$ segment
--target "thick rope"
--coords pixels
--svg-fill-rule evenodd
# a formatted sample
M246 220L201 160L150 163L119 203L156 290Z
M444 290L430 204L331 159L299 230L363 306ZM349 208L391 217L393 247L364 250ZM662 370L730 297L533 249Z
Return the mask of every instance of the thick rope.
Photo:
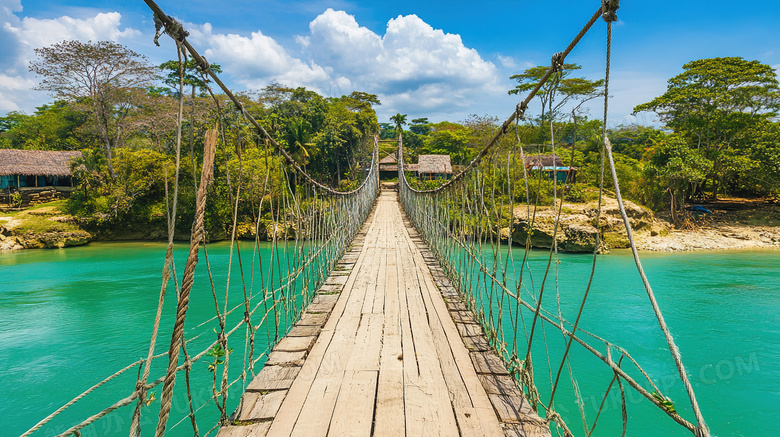
M144 389L150 373L151 365L151 360L156 344L167 287L169 282L173 263L173 246L177 211L178 191L181 151L183 109L184 99L183 95L184 77L184 68L182 60L182 46L177 42L177 52L179 60L179 91L180 97L177 118L176 159L176 169L174 177L174 191L172 205L167 215L168 227L168 242L162 276L162 281L156 314L146 362L143 371L143 375L136 385L139 392L138 401L132 419L130 437L134 437L140 435L140 423L141 409L145 399L145 393ZM168 206L167 199L167 177L166 180L166 206Z
M194 282L194 273L198 260L199 245L205 235L203 228L207 189L213 177L213 168L217 139L217 132L211 129L206 135L203 164L200 183L196 201L195 220L193 224L189 255L185 267L177 306L176 317L169 350L169 363L165 378L161 400L161 405L157 427L155 435L159 437L163 436L170 411L175 380L180 345L189 302L189 298Z

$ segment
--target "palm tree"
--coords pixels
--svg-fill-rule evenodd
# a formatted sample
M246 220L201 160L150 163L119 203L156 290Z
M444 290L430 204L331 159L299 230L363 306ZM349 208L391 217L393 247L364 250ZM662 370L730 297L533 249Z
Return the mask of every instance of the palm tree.
M396 134L397 134L401 133L403 128L402 127L407 124L406 120L407 116L408 115L404 114L397 113L396 115L391 117L390 121L395 123L396 127Z
M308 163L310 158L310 154L307 148L313 146L311 139L311 126L305 119L296 119L290 122L285 136L288 146L289 151L295 161L305 167Z

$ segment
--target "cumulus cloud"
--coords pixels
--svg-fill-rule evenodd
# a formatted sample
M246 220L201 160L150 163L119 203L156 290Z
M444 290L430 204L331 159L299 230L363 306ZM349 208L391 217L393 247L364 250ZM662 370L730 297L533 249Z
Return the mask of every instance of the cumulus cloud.
M0 111L23 110L29 111L35 106L45 103L49 98L44 94L30 89L36 84L34 76L28 70L29 62L35 58L34 49L65 40L97 41L102 40L122 41L140 35L139 31L128 27L121 29L121 14L117 12L98 13L93 16L77 18L67 16L45 19L18 16L23 10L20 0L0 0Z
M414 115L454 119L463 118L470 113L480 113L500 100L506 99L507 82L494 63L485 59L474 49L466 46L460 36L434 28L415 15L399 16L389 20L383 32L379 33L360 25L354 16L339 10L327 9L310 22L308 34L295 36L290 44L284 44L258 30L246 33L218 32L209 24L187 24L191 40L210 61L221 64L231 85L259 90L273 80L289 86L303 86L329 96L336 96L357 90L378 94L384 104L378 108L381 120L398 111ZM45 94L26 91L33 84L26 67L34 57L33 49L66 39L91 40L110 40L126 43L141 34L136 29L121 26L122 15L117 12L106 12L83 17L32 18L22 17L20 0L0 0L0 44L15 52L0 59L0 112L31 104L21 96L35 96L37 105L46 101ZM509 58L497 58L501 68L514 61Z
M214 33L211 25L208 23L202 26L195 26L191 32L191 39L208 47L204 53L206 57L223 66L223 69L245 86L256 88L262 87L268 83L268 79L274 79L291 86L305 86L327 81L328 75L322 67L312 64L308 64L301 60L292 56L279 44L272 38L265 35L261 31L252 32L249 37L233 34L224 34Z
M205 53L241 84L258 89L273 79L290 86L303 86L328 95L344 94L357 90L378 94L383 103L379 110L387 113L421 111L426 115L452 112L454 108L463 114L468 114L467 106L476 100L483 101L497 95L504 95L506 87L492 62L484 60L476 50L466 47L460 36L435 29L416 15L399 16L388 21L383 36L357 23L354 16L342 11L328 9L310 22L308 34L295 36L295 47L284 48L272 38L258 31L247 36L215 33L209 24L198 27L191 37L207 47Z

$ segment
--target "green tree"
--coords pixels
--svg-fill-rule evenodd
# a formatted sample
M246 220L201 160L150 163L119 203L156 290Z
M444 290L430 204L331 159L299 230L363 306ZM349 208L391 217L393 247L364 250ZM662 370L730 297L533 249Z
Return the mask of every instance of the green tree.
M756 127L776 116L780 106L780 90L774 68L756 61L748 61L740 57L727 57L705 59L689 62L683 66L684 72L670 79L665 93L649 102L636 106L633 112L654 111L666 125L684 138L697 149L701 149L705 157L714 163L707 177L711 185L711 195L716 197L720 188L734 183L736 178L743 177L744 173L731 171L730 166L736 162L749 160L752 154L750 150L755 144Z
M311 156L310 149L315 145L312 141L311 126L306 120L301 119L297 119L290 122L287 126L287 130L285 139L290 153L297 163L304 166L308 164Z
M188 59L183 65L183 71L181 71L183 78L183 86L190 87L191 97L193 101L197 90L205 93L207 85L210 81L207 75L201 75L200 70L194 59ZM162 79L164 83L172 89L171 95L177 96L180 82L180 66L178 60L169 60L159 65L158 68L164 75ZM222 73L222 67L218 64L210 64L209 68L216 73Z
M56 101L56 102L38 107L32 116L14 112L10 113L2 120L6 120L7 131L0 133L0 148L7 148L41 150L76 150L91 145L95 138L90 131L84 128L87 118L84 112L74 108L65 101Z
M445 122L431 124L432 131L425 140L422 148L418 150L418 154L443 154L450 155L452 160L453 164L463 164L467 162L471 154L471 150L468 146L471 138L469 129L461 124L449 122Z
M111 175L115 175L112 163L112 149L117 147L124 121L132 105L132 89L137 88L145 89L152 85L156 77L155 68L150 65L145 57L119 44L107 41L89 42L84 43L76 40L59 42L47 47L34 49L39 59L30 63L29 69L43 79L35 89L49 91L55 98L76 102L85 102L95 124L107 156L108 170Z
M557 116L561 108L573 101L586 101L603 95L604 79L593 81L580 77L571 77L574 72L581 69L580 65L569 63L565 63L560 72L545 83L537 94L541 104L541 119ZM509 76L518 83L515 88L509 91L510 95L524 93L533 90L550 68L547 66L538 66L527 69L521 74Z
M409 128L410 131L418 135L427 135L431 131L429 119L426 117L421 117L423 118L412 119Z
M712 163L701 155L700 150L691 148L682 136L672 134L657 141L655 146L649 156L649 162L646 168L646 176L656 181L668 194L671 217L675 225L680 223L679 211L684 205L686 198L695 191L697 186L703 182L711 168Z
M402 132L403 128L403 126L407 124L407 115L398 113L392 117L391 116L390 121L394 123L396 128L396 133L395 131L396 136Z

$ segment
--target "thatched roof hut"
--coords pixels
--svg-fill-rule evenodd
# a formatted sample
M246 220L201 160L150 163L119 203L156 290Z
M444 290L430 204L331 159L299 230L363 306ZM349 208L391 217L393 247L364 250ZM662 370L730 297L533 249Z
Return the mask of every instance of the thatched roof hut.
M379 161L379 164L397 164L398 162L397 156L397 152L393 152L393 153L383 158Z
M453 171L452 170L451 160L449 155L420 155L418 158L418 168L417 170L418 174L430 174L451 175Z
M526 168L533 168L537 169L555 167L564 167L565 165L559 155L525 155L525 164Z
M69 161L74 158L82 158L81 152L75 151L50 151L30 150L0 149L0 176L20 175L25 176L71 176Z

